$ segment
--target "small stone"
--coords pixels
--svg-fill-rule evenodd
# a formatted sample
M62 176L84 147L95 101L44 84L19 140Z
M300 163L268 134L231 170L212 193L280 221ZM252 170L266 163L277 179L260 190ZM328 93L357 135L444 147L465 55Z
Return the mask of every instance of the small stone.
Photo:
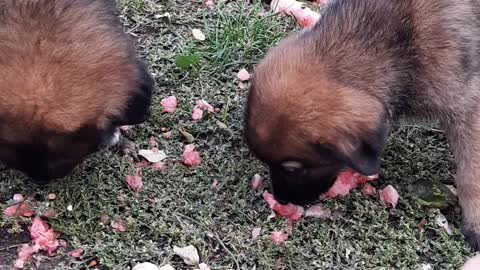
M100 223L106 225L110 223L110 217L107 215L101 215L99 219Z
M136 265L131 269L134 270L159 270L159 268L154 264L148 262L144 262Z
M257 227L253 229L251 233L253 241L254 240L255 240L260 236L262 228L261 230L261 227Z
M214 190L218 190L219 188L219 183L217 179L214 179L212 183L210 188Z
M23 202L24 200L24 198L22 194L14 194L13 199L15 202L20 203L18 202Z
M421 263L420 270L431 270L433 269L431 265L432 264L423 263L422 265Z
M169 264L167 264L161 267L160 268L159 270L176 270Z
M192 245L191 245L181 248L174 246L173 251L174 253L182 258L187 265L198 265L200 261L198 252L196 248Z

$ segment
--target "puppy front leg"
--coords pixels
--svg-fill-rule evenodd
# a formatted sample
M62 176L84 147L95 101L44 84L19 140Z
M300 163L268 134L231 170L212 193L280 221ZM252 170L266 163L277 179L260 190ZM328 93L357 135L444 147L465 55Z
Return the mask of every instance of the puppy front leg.
M475 122L460 126L456 125L454 130L450 130L448 134L450 142L453 148L457 167L456 178L455 180L457 187L459 202L462 208L463 222L463 226L462 231L469 245L476 251L480 251L480 120L474 120Z
M460 204L462 209L463 223L462 231L467 241L474 250L475 251L480 251L480 169L469 161L463 163L469 163L469 164L459 165L456 178L456 182ZM472 159L477 161L480 165L480 159L478 153L475 158L473 156Z

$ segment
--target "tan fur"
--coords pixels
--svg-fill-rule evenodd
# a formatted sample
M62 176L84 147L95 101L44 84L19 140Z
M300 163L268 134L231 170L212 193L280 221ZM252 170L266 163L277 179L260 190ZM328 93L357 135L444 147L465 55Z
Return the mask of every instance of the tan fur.
M312 148L312 143L325 144L346 156L352 155L359 140L368 140L368 135L383 128L388 131L392 121L401 116L413 116L419 119L437 119L446 130L455 154L458 167L456 181L464 217L465 234L474 248L480 248L480 2L464 0L368 0L337 0L327 7L323 16L314 28L291 36L269 51L266 57L256 68L248 103L246 119L246 134L249 145L256 155L273 167L278 166L283 161L291 159L309 161L317 169L322 166L315 163L319 156Z
M271 158L280 160L284 158L286 153L306 153L308 147L304 147L307 143L301 139L307 138L312 142L332 144L340 148L346 154L351 153L353 145L337 134L354 132L359 134L374 129L382 116L377 113L381 111L381 104L376 100L347 86L340 85L326 76L322 77L318 74L325 74L326 67L314 60L314 53L310 43L302 43L296 42L298 37L295 35L283 41L271 51L255 70L255 76L249 110L249 125L255 128L252 130L255 144L270 146L257 149L261 151L269 151L267 155ZM309 67L305 67L305 59L309 59L313 62ZM283 62L288 58L288 65Z
M100 21L102 14L97 14L103 10L96 4L86 6L81 9L66 8L63 1L52 1L13 0L2 3L2 7L7 13L6 17L16 18L5 22L5 31L0 32L0 85L2 92L0 99L0 116L18 122L28 121L49 129L68 132L73 131L89 120L99 126L104 125L106 116L116 114L122 109L131 91L136 89L132 80L136 73L135 67L126 53L128 45L124 39L119 39L104 22ZM12 128L2 126L3 139L20 140L34 127ZM29 8L37 2L44 2L45 7L36 11ZM36 13L36 20L31 20L30 13ZM55 30L51 32L54 23ZM58 16L56 21L54 15Z
M141 95L142 80L146 75L140 70L133 46L123 31L114 6L114 1L102 0L3 0L0 5L0 160L14 164L20 163L19 159L34 147L38 153L57 160L44 166L52 169L63 162L61 157L70 164L78 163L89 152L93 151L100 135L94 132L112 129L112 120L122 116L135 95ZM81 130L89 127L90 133ZM74 134L82 131L83 136ZM24 153L18 151L21 146Z

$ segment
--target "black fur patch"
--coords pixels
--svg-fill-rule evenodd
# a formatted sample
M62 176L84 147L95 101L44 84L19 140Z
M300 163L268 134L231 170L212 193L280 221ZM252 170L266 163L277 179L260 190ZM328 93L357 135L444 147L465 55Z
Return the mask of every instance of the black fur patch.
M387 137L388 133L388 130L385 123L381 123L376 130L372 132L368 135L360 139L357 144L357 148L351 156L347 157L349 167L364 175L373 175L379 173L380 167L381 158Z
M303 204L310 203L318 199L319 195L327 191L334 184L336 177L339 172L338 167L330 167L326 166L322 168L322 173L314 176L307 175L304 173L294 174L286 172L281 166L270 166L270 172L273 195L277 201L283 204L291 203L298 204Z
M131 96L128 102L127 109L123 113L118 122L114 123L118 126L125 125L134 125L139 124L145 122L149 118L150 114L151 99L152 97L154 86L154 82L146 66L142 61L138 60L138 68L140 76L138 79L139 87L140 91L135 94L136 95Z

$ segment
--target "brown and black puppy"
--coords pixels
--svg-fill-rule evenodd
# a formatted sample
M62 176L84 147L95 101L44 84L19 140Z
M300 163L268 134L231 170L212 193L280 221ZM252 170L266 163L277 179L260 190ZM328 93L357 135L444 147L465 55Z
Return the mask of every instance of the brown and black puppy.
M153 81L143 62L136 57L135 51L118 18L114 1L104 0L2 0L0 7L0 160L8 166L22 171L39 184L65 176L88 155L94 152L102 145L112 143L117 137L117 128L122 125L132 125L144 122L148 116L153 86Z
M456 182L464 217L464 232L471 245L477 250L480 245L480 2L468 0L337 0L328 5L319 21L313 28L291 36L270 51L256 69L248 99L245 129L247 141L253 152L270 167L274 196L281 202L305 203L315 199L329 188L340 171L350 167L365 175L377 174L386 137L393 121L403 115L438 120L446 131L455 154L458 168Z

